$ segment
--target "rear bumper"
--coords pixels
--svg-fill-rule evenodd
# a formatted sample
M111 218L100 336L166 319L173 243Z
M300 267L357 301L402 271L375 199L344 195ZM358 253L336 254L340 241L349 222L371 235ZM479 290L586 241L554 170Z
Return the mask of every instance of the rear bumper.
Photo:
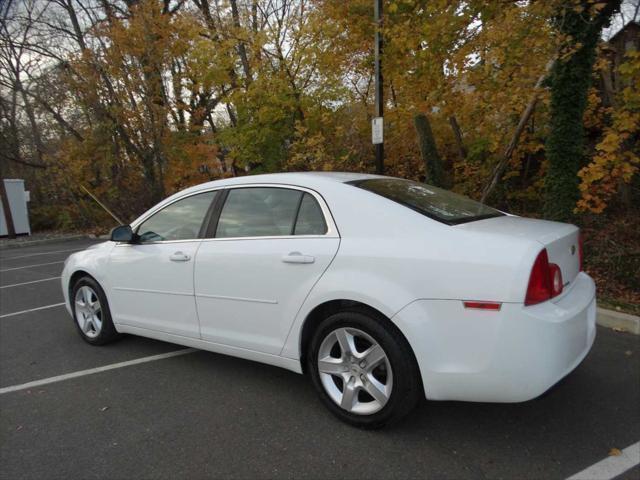
M503 304L499 312L465 309L461 300L417 300L403 309L392 318L409 340L418 361L427 398L437 400L454 400L488 402L522 402L539 396L577 367L587 354L594 342L596 313L595 284L589 276L580 272L568 290L559 299L527 307L522 304Z

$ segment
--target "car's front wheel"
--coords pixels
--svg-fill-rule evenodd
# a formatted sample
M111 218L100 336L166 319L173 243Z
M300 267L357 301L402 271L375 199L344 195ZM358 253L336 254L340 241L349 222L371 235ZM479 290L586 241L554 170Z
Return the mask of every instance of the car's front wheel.
M73 286L70 293L70 297L74 320L79 333L84 340L93 345L102 345L114 340L119 336L113 324L106 296L98 283L92 277L86 276L79 279Z
M421 385L415 360L406 339L384 319L365 310L354 309L333 314L320 323L311 342L307 360L307 367L312 376L314 384L326 406L336 415L344 421L363 428L379 428L404 416L416 405L421 395Z

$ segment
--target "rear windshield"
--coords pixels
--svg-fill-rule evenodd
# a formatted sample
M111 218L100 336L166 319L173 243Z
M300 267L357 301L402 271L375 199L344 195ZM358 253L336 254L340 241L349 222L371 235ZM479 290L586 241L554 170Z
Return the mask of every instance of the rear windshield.
M408 180L392 178L377 178L347 182L353 185L384 197L401 204L435 220L452 225L505 215L497 210L458 194L436 187Z

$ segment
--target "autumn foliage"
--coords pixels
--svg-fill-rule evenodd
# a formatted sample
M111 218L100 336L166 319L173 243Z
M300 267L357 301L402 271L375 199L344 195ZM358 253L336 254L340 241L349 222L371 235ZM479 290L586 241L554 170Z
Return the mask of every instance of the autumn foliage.
M604 127L600 140L595 147L595 151L590 163L579 171L581 196L577 205L578 211L590 211L596 213L602 213L615 195L621 190L626 191L640 167L640 149L638 141L638 132L640 132L640 50L629 52L619 70L624 86L618 95L616 108L612 107L606 109L605 115L610 117L609 123ZM597 96L593 101L598 102Z
M32 216L35 228L108 228L112 222L79 187L86 187L125 219L131 219L164 196L195 183L228 176L287 170L375 170L369 125L373 114L373 5L371 0L51 0L3 2L0 54L2 176L24 177L33 193ZM428 178L437 158L439 184L479 199L496 171L500 173L486 201L511 212L559 218L551 208L562 204L562 216L579 223L585 214L631 214L638 206L640 98L640 58L637 35L621 47L605 41L600 34L617 10L617 3L588 0L555 0L527 2L424 0L387 0L384 7L385 173L419 180ZM615 83L602 81L614 75Z

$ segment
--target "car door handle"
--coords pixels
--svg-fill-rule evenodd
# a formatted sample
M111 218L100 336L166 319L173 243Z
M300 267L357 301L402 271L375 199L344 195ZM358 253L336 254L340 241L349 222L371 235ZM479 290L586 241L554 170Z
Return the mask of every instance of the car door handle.
M190 256L180 251L178 251L174 253L169 257L171 261L178 262L185 262L190 260L191 258Z
M307 255L304 255L299 252L292 252L283 256L281 260L285 263L306 264L310 264L315 262L315 257Z

